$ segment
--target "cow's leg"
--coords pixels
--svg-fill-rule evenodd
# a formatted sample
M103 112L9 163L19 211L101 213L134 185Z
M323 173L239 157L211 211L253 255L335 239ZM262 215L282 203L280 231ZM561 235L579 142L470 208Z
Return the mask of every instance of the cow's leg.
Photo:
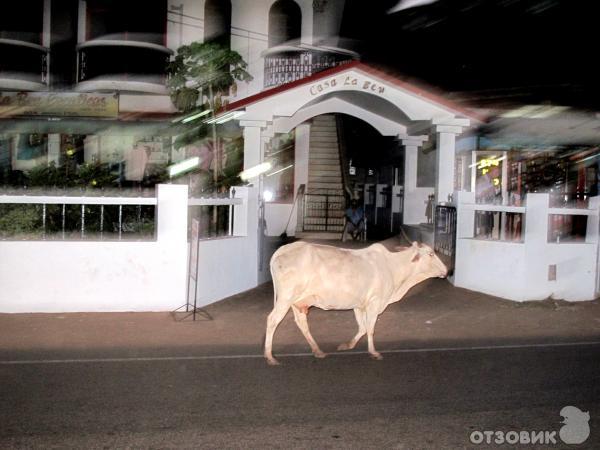
M272 356L272 343L275 330L287 313L289 309L289 303L286 303L279 301L267 318L267 326L266 331L264 355L269 365L279 365L278 361Z
M365 312L359 308L355 308L354 311L355 316L358 326L358 331L356 335L347 343L340 344L337 349L338 351L349 350L353 349L361 338L366 334L365 316Z
M321 351L318 345L312 336L310 332L307 320L307 308L302 306L292 305L292 309L294 313L296 323L299 328L308 342L315 357L319 358L323 358L327 355Z
M376 351L374 344L374 332L375 326L379 313L378 309L372 308L366 310L366 323L368 342L368 351L373 359L379 360L383 359L382 355Z

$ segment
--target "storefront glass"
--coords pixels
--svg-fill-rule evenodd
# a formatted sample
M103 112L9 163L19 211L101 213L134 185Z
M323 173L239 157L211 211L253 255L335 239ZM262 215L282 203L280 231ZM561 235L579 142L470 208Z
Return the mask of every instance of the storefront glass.
M598 166L600 159L600 147L587 147L555 147L551 149L517 149L496 151L490 150L474 152L472 174L477 203L486 204L500 204L512 206L523 206L528 193L550 193L552 207L587 207L589 198L598 195Z

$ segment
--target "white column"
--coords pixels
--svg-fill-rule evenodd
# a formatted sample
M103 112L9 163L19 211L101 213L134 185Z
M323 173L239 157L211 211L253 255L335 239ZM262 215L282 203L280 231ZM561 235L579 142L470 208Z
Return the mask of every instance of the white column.
M440 128L451 128L438 126L436 130L437 134L436 159L436 173L435 200L436 204L449 202L450 198L454 191L455 163L455 150L456 132L441 131Z
M266 126L266 122L262 121L240 121L240 126L244 127L244 171L259 164L262 160L261 135L261 128Z
M160 254L167 259L168 268L162 268L168 275L168 280L163 278L163 285L168 282L168 289L172 304L178 306L186 302L188 257L187 225L188 219L188 185L175 185L159 184L156 188L157 195L156 218L156 226L157 244L161 250Z
M426 136L399 136L405 148L404 182L403 224L417 224L427 222L426 213L426 209L428 197L433 193L433 188L417 188L417 173L418 157L419 147L429 138Z
M294 196L298 191L298 189L301 184L308 184L309 162L310 132L310 123L304 123L296 126L295 137L295 154L294 158L295 162L294 171Z
M249 270L255 276L254 286L258 285L259 231L259 195L261 195L259 187L259 177L255 177L246 181L250 183L248 187L247 208L247 231L245 239L248 239L249 253L256 256L248 260ZM244 170L257 166L263 161L263 143L262 128L268 125L263 121L240 121L240 125L244 128Z
M437 135L436 150L436 173L435 200L436 204L449 202L450 197L454 192L455 165L456 145L456 135L462 134L463 128L470 126L470 120L461 118L447 117L448 118L433 119L432 124Z

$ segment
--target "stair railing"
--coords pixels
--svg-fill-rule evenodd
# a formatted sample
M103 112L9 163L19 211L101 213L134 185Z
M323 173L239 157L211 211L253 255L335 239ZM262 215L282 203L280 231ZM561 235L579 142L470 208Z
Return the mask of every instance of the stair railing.
M296 195L297 209L297 230L304 231L305 200L306 184L301 184L298 188Z

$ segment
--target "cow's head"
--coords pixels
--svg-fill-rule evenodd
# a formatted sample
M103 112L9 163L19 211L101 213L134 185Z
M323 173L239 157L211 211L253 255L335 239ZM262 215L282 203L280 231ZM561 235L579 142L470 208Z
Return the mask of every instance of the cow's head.
M417 272L422 273L430 277L436 277L443 278L447 276L448 270L444 263L436 256L432 248L427 245L413 241L412 246L412 250L414 251L414 255L411 260L411 264L417 264Z

